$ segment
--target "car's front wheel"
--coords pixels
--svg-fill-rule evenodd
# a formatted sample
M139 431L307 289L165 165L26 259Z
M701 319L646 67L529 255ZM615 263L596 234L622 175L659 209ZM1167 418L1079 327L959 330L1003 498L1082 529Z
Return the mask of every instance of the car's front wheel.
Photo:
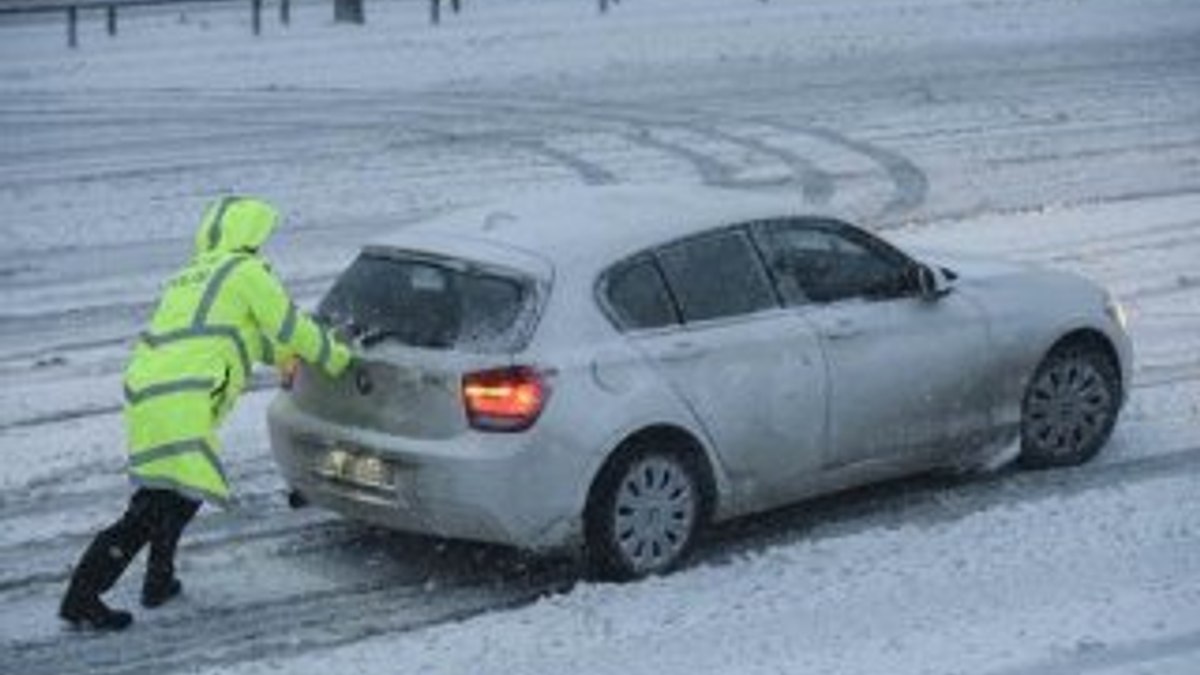
M1090 460L1108 439L1114 426L1120 405L1120 377L1115 365L1102 350L1087 345L1067 345L1052 351L1037 369L1027 389L1022 405L1022 445L1018 463L1029 468L1039 468L1078 465Z
M587 555L593 571L604 579L627 580L665 572L675 567L690 549L703 519L703 494L696 459L689 452L640 445L619 454L603 468L595 483L585 516Z

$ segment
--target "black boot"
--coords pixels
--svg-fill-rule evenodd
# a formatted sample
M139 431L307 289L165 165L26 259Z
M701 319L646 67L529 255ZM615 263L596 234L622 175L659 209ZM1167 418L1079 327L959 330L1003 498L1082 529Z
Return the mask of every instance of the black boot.
M121 630L132 624L132 616L126 612L111 609L101 601L100 596L112 588L146 540L148 529L138 521L143 510L135 508L133 501L123 518L97 535L83 554L73 573L59 610L59 616L76 627L88 627L99 630Z
M152 492L156 507L149 540L150 548L141 599L142 605L147 608L156 608L182 593L182 585L175 575L175 554L183 529L199 509L201 503L171 492Z
M182 584L178 579L173 577L165 582L152 581L148 576L143 586L141 598L141 605L148 609L157 608L182 593Z
M88 598L73 597L69 594L64 599L59 610L59 616L74 628L83 628L101 631L121 631L132 625L132 615L128 612L111 609L97 597Z

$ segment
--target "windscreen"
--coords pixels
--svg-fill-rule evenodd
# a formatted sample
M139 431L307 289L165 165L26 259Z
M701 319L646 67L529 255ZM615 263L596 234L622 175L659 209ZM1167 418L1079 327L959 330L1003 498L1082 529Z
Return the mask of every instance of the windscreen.
M503 272L452 259L443 259L414 254L366 251L339 277L318 308L318 315L330 325L343 328L366 344L390 340L414 347L485 352L510 351L519 348L526 339L533 312L534 285L532 281L516 273Z

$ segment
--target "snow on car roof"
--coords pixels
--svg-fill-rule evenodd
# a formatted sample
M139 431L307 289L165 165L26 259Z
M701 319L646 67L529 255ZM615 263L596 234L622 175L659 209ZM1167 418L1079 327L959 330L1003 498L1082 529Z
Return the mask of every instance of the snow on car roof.
M769 217L813 211L804 207L801 198L699 186L608 186L604 187L571 188L525 194L442 216L398 231L377 243L403 247L428 245L430 241L491 244L533 252L559 266L601 267L637 251L713 227ZM453 254L462 255L462 246L454 246Z

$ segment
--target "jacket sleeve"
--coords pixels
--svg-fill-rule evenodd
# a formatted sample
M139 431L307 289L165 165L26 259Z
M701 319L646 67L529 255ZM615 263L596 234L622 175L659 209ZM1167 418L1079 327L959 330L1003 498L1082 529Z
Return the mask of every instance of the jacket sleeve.
M297 356L295 352L287 347L278 343L273 336L269 336L265 333L260 332L261 351L261 364L272 366L284 366Z
M336 338L331 331L322 327L292 301L278 279L264 261L256 259L239 266L239 287L254 319L266 340L270 341L272 349L272 362L280 364L282 357L293 354L335 377L341 374L348 366L351 356L349 348Z

